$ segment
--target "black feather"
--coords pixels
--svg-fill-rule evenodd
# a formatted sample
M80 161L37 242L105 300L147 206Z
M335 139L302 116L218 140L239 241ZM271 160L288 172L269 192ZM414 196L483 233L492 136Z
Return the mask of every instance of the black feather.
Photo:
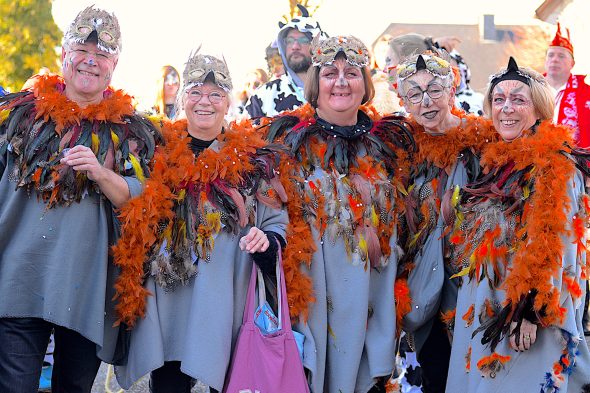
M285 115L286 116L280 116L272 121L269 125L262 127L261 126L261 130L266 127L269 129L266 133L266 140L269 142L273 142L276 140L282 138L283 134L291 130L299 121L298 117Z
M490 348L493 353L497 345L505 336L510 326L510 321L508 320L508 316L511 311L512 307L511 303L507 304L496 316L491 318L486 325L487 326L482 337L481 342L483 345L490 344ZM473 337L476 333L474 332Z

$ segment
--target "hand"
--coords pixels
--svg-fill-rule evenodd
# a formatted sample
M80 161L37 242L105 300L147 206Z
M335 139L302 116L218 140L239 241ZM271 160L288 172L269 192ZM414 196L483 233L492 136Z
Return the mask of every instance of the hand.
M98 161L92 150L90 148L80 145L78 145L64 152L64 157L59 161L62 163L71 166L76 171L86 171L86 174L89 179L95 181L103 175L105 169Z
M524 318L520 327L519 340L519 345L516 345L516 335L512 333L516 327L516 322L511 322L510 329L510 346L516 351L523 351L530 349L531 345L535 343L536 339L537 325L532 323L525 319Z
M433 41L437 43L439 47L444 49L449 53L457 47L461 42L461 41L458 37L454 36L441 36L443 37L438 37L433 39Z
M263 252L267 250L269 246L269 240L265 233L256 227L252 227L249 231L247 235L243 236L240 240L239 244L241 251L246 251L250 253Z

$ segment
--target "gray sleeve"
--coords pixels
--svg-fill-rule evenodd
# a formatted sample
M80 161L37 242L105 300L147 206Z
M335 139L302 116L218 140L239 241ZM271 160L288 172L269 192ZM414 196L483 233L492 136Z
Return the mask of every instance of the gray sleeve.
M583 330L579 322L583 313L585 296L586 282L583 271L586 265L586 254L585 250L581 250L573 230L573 222L575 217L579 214L581 199L584 194L584 188L585 182L580 172L576 170L576 174L568 182L567 189L569 209L567 217L567 225L568 233L562 236L563 249L561 254L562 256L562 266L559 272L555 274L552 279L554 286L561 292L560 297L560 306L566 310L564 320L560 323L556 324L559 328L568 332L575 337L583 336ZM582 292L581 297L576 297L570 289L570 284L565 283L564 276L577 283ZM583 244L587 239L582 239Z
M410 273L408 279L408 286L410 291L411 303L411 310L404 318L403 326L404 330L411 332L415 331L435 316L439 308L444 278L444 268L441 235L441 229L438 225L436 229L431 233L421 251L416 257L414 269Z
M288 216L286 210L282 209L279 210L271 208L261 203L257 203L257 210L256 227L263 231L271 231L281 236L286 240L286 229L288 222Z
M127 184L131 197L132 198L133 198L141 194L143 190L143 185L136 177L128 176L123 176L123 177Z

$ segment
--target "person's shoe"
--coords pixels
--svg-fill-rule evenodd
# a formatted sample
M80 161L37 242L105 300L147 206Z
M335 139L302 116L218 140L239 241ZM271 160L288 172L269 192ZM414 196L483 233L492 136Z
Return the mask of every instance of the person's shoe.
M51 390L52 365L44 362L41 373L39 384L39 389L37 389L41 392L50 392Z

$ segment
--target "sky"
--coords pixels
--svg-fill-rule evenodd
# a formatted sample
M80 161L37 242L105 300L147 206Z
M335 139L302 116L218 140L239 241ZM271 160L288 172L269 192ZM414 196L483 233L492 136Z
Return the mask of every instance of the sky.
M162 66L168 64L175 66L181 74L190 51L202 45L201 52L217 56L225 56L235 87L240 87L249 71L258 68L266 69L263 50L275 38L278 31L278 23L289 10L289 0L159 0L53 0L53 14L56 22L63 32L80 10L90 5L114 12L118 18L122 29L123 48L113 80L113 85L126 90L137 98L143 108L150 107L155 99L156 83ZM330 35L355 35L369 45L392 23L477 24L484 14L495 14L495 24L541 24L534 17L534 12L543 0L413 0L311 0L311 4L320 4L314 17Z

